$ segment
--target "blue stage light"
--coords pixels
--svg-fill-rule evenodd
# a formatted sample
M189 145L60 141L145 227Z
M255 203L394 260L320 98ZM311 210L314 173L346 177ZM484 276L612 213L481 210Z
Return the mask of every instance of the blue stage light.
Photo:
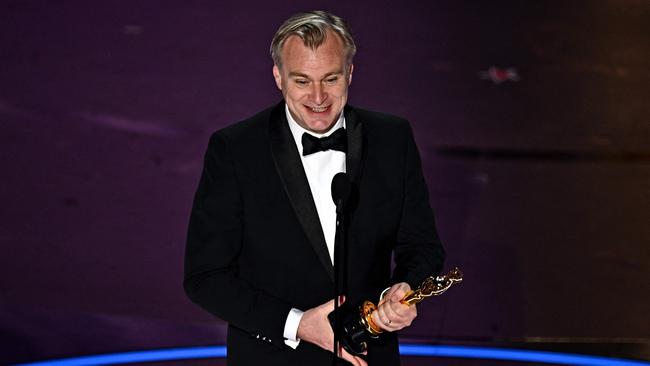
M584 355L542 351L479 347L411 344L401 344L400 349L400 355L407 356L462 358L513 361L566 365L589 366L650 366L650 362ZM70 358L20 364L14 366L90 366L126 364L140 362L155 362L179 360L213 358L222 358L226 356L226 346L211 346L209 347L196 347L150 350Z
M226 355L226 346L207 346L205 347L198 347L176 348L129 352L86 356L19 364L23 366L90 366L127 364L139 362L153 362L194 359L217 358L224 358Z
M432 345L402 344L400 347L400 354L404 356L421 356L438 357L482 359L512 361L567 365L592 366L649 366L650 362L637 361L596 356L572 354L543 351L510 349L506 348L494 348L480 347Z

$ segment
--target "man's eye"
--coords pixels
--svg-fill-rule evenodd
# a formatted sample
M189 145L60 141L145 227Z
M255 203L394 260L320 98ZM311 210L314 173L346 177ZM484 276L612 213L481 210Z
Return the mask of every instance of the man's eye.
M332 77L334 78L329 78L324 81L329 84L333 84L337 82L338 78L336 77Z
M304 86L308 84L308 80L298 79L294 81L300 86Z

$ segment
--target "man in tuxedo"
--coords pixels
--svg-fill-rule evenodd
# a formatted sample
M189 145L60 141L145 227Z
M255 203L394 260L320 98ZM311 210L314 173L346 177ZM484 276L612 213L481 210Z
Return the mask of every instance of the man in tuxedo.
M331 365L334 334L326 316L334 309L333 251L336 228L336 214L330 191L332 177L339 172L347 172L355 188L348 209L346 298L341 300L356 306L363 300L376 300L381 291L386 291L372 320L385 331L380 340L369 344L367 355L359 357L340 350L340 358L355 365L399 365L396 331L409 326L417 314L416 307L403 305L399 301L405 293L441 269L444 253L437 235L419 158L409 123L401 118L347 106L348 88L352 79L355 44L344 22L333 14L318 11L294 15L280 27L272 41L273 77L285 100L277 105L213 134L206 151L204 166L191 213L186 251L184 288L189 297L207 311L228 322L228 364L233 365ZM391 256L396 262L391 275Z

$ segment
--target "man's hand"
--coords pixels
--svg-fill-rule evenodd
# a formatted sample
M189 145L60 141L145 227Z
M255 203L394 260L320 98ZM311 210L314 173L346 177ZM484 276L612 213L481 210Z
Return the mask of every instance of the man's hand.
M334 298L326 303L314 308L307 310L303 315L300 321L297 331L297 337L304 341L317 345L326 350L331 352L333 349L333 342L334 334L328 319L328 314L334 310ZM338 356L356 366L367 366L366 361L359 357L351 355L340 346ZM340 304L344 303L344 298L341 298Z
M378 305L378 309L372 313L372 320L380 327L386 331L391 332L400 330L410 325L417 315L416 305L408 306L400 302L407 292L411 290L409 284L402 282L394 285L390 288Z

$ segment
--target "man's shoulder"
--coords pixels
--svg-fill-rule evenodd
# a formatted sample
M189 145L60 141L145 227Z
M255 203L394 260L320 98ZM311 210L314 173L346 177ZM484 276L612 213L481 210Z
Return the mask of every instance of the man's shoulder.
M410 130L410 124L407 119L399 116L383 112L375 111L357 107L355 106L350 106L346 108L350 111L348 112L351 117L356 119L363 124L365 130L370 130L368 131L376 130L390 133L400 131L406 131Z
M279 104L267 108L246 119L239 121L215 131L213 135L220 135L228 139L237 140L244 138L247 139L254 138L255 135L261 136L266 134L268 130L268 123L274 114L278 113L280 106Z

